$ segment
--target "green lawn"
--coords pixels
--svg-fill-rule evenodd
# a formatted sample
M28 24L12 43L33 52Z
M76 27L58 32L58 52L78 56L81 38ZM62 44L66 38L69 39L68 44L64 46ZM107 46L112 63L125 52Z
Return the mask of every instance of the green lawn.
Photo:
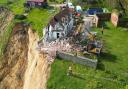
M13 4L10 4L10 6L11 10L15 13L13 14L20 14L24 13L24 8L25 10L24 5L24 4L26 0L15 0L17 1L14 0Z
M7 0L0 0L0 3L4 4L2 3L7 3Z
M7 7L11 10L12 10L14 14L22 14L24 11L24 6L23 5L26 0L10 0L13 2L11 4L7 4L9 0L0 0L0 5L2 5Z
M128 83L128 54L127 56L128 50L127 46L128 44L128 32L126 31L122 31L122 28L115 28L109 23L107 23L108 28L105 30L104 35L101 35L99 28L97 28L93 31L97 31L99 36L104 40L104 54L103 52L100 58L99 56L99 62L97 70L96 70L82 66L78 64L74 64L71 62L61 60L57 60L56 58L55 62L52 64L51 71L51 75L49 80L48 81L48 86L47 84L48 89L125 89L125 87ZM74 76L66 76L67 70L70 65L73 67L73 71L75 72Z
M27 21L32 22L32 25L33 29L37 30L39 34L40 38L41 37L43 36L42 32L44 27L47 25L50 20L55 14L57 11L52 12L54 11L46 9L40 9L34 8L36 9L32 9L27 18Z

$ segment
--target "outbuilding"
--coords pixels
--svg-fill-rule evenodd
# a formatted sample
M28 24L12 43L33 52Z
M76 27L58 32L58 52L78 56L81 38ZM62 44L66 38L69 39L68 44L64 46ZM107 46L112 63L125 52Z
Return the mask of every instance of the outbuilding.
M25 4L26 7L46 7L47 5L47 0L27 0Z

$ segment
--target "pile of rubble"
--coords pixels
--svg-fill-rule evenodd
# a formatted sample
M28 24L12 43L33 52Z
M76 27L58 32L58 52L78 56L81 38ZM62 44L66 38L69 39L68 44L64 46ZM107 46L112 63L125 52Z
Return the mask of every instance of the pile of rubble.
M69 38L65 38L63 39L58 39L54 41L50 42L47 42L43 43L41 41L38 45L37 50L41 51L39 52L45 52L43 53L47 54L47 58L50 63L52 63L54 60L56 56L56 52L58 51L71 52L72 50L72 45L70 43L71 39Z

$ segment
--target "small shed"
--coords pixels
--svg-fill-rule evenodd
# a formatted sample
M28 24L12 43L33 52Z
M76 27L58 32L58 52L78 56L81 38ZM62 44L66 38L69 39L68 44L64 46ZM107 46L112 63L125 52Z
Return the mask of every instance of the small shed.
M25 4L26 7L46 7L47 5L47 0L27 0Z

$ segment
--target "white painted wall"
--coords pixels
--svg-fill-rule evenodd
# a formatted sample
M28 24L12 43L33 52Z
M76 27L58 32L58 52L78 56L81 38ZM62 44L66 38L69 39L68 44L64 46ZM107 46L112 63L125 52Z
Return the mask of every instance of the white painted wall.
M74 21L72 17L71 18L70 22L65 23L67 22L63 23L64 27L58 23L54 26L56 27L52 27L50 24L49 29L48 31L48 28L43 29L46 31L43 31L45 35L46 34L48 35L44 36L48 38L48 40L56 40L57 38L57 33L59 33L59 37L61 37L59 38L67 36L68 32L70 32L71 29L72 31Z

